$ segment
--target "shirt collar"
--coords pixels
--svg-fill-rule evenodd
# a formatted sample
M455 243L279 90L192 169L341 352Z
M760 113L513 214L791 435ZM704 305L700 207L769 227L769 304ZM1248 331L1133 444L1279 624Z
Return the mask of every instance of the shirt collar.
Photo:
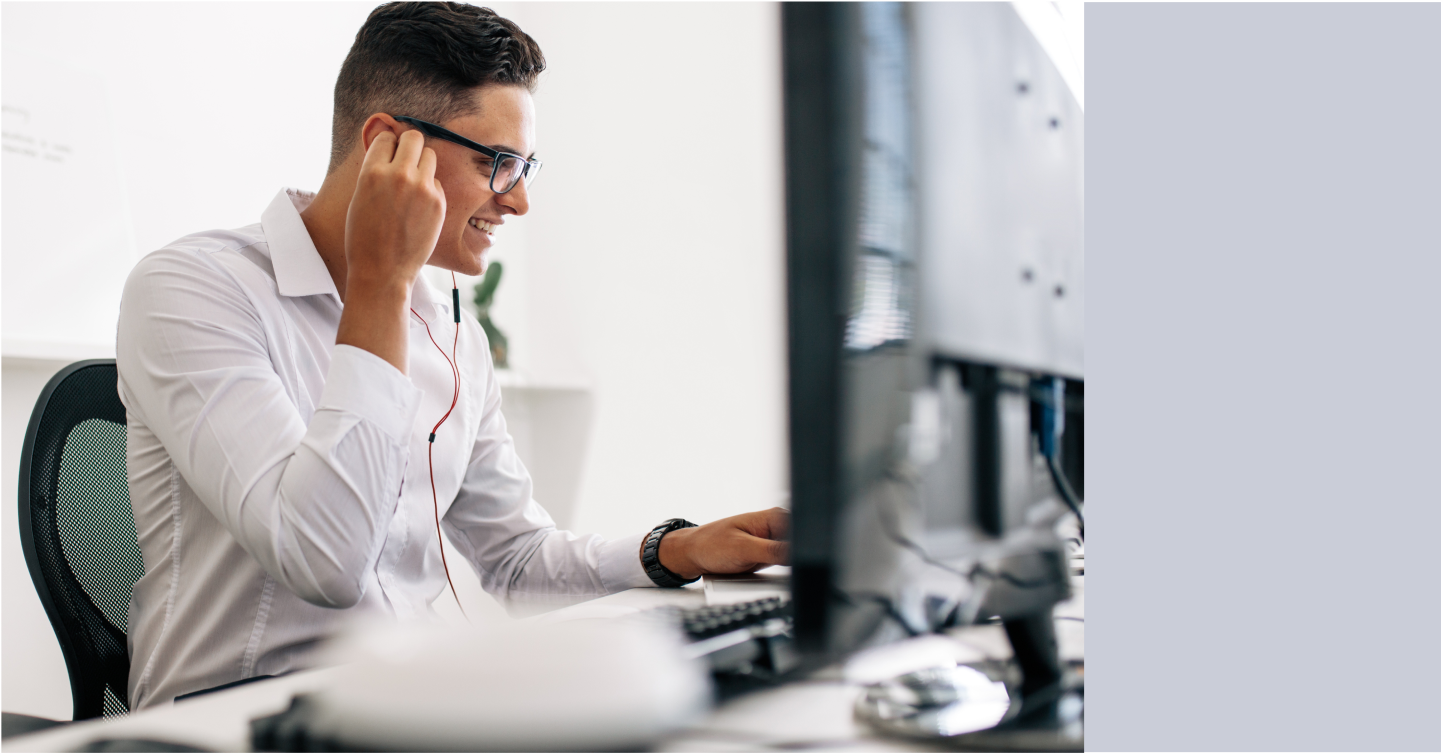
M449 315L451 308L450 296L443 294L427 280L426 275L423 270L417 277L412 289L412 307L420 311L425 311L428 306L438 314Z
M262 215L262 228L267 240L279 294L290 297L329 294L339 297L334 281L316 248L299 213L314 200L315 193L286 188L281 189Z
M296 189L282 188L262 215L262 227L268 244L279 293L288 297L330 294L339 297L337 288L300 215L315 197L314 193ZM443 315L451 315L451 298L442 294L421 274L417 278L412 290L412 305L422 311L428 307Z

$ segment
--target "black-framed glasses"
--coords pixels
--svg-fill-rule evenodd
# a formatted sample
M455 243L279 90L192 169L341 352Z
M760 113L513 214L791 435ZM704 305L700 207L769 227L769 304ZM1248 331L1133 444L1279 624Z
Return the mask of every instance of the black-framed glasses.
M395 116L396 120L414 126L429 136L454 143L485 155L492 160L492 172L490 178L490 189L496 194L504 194L510 191L524 178L527 188L532 186L543 164L539 160L527 159L519 155L496 150L470 140L438 125L407 116Z

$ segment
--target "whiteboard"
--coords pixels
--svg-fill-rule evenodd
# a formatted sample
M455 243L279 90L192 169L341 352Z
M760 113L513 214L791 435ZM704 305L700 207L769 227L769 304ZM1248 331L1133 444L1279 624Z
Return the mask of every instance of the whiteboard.
M124 281L137 259L132 226L119 169L108 95L102 77L7 39L3 49L3 87L0 92L0 170L3 174L3 228L0 232L0 249L3 253L3 349L5 356L64 358L113 356L118 308Z

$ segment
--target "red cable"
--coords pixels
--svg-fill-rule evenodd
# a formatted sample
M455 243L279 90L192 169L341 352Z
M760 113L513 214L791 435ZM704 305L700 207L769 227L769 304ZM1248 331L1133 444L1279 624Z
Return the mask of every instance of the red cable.
M459 322L457 321L452 349L452 353L448 356L435 340L425 319L412 308L411 312L419 319L425 327L428 336L447 361L453 373L453 397L451 405L445 414L432 429L428 442L428 462L437 533L443 566L448 584L463 616L468 621L468 617L460 601L449 572L446 560L444 542L441 532L438 499L434 477L433 458L433 448L436 434L441 425L447 420L457 405L461 380L458 368L458 361L455 357L457 351L459 331ZM458 289L453 272L453 285Z

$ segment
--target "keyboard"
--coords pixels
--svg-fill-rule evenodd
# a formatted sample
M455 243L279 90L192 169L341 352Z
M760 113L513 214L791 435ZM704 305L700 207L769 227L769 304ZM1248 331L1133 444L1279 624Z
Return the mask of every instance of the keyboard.
M707 660L714 675L741 675L767 681L777 679L799 665L799 657L794 647L792 606L789 598L776 596L750 601L677 610L681 626L689 642L687 652L691 657Z

